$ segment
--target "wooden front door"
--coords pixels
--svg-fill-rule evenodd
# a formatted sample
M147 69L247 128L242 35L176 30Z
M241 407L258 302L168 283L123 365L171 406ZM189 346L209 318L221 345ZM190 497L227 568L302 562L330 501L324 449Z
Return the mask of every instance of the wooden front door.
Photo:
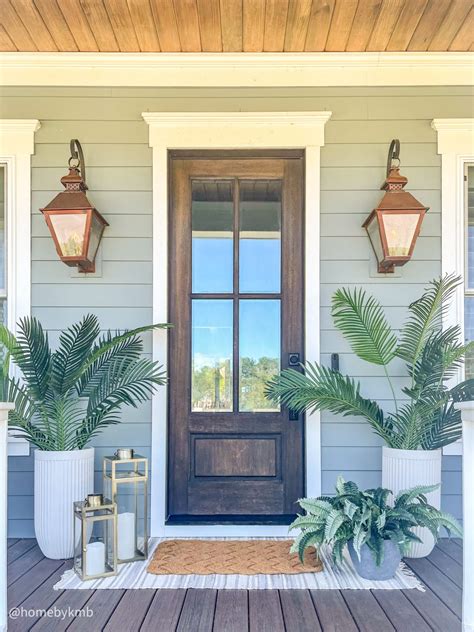
M286 409L281 409L264 396L265 382L283 368L302 360L303 342L303 157L295 152L260 157L224 152L219 156L203 153L196 157L191 153L171 155L170 210L170 321L174 326L170 333L169 366L170 367L168 522L287 522L296 511L295 501L304 494L303 420Z

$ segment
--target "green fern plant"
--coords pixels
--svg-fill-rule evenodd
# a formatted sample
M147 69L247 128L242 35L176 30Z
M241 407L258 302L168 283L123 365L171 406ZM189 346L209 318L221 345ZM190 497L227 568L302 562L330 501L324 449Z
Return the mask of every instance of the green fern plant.
M302 373L289 368L268 383L266 393L270 399L280 402L297 411L321 409L345 416L364 417L389 447L412 450L421 449L430 450L437 449L457 440L461 435L461 416L454 406L454 402L474 399L474 379L469 379L453 387L448 383L457 373L467 352L473 349L474 343L461 344L461 328L457 325L442 329L443 317L460 279L451 275L433 280L420 298L409 306L409 317L399 336L390 328L381 305L361 289L338 289L332 298L332 314L335 325L349 343L354 353L364 361L381 367L389 385L393 400L393 410L385 413L376 402L363 396L359 382L337 371L315 363L305 363ZM398 398L389 373L389 365L397 357L405 362L408 383Z
M302 499L298 501L301 507L307 513L298 516L290 526L290 530L299 529L300 531L291 548L291 553L297 553L303 562L305 548L312 546L317 548L324 544L332 547L332 555L336 564L342 564L344 548L351 540L359 559L361 547L367 545L372 552L377 566L383 564L384 554L384 540L391 540L397 545L402 556L406 555L412 542L421 542L420 538L412 531L416 526L427 527L437 541L439 529L443 526L450 533L462 536L462 530L458 522L451 516L438 510L427 503L426 495L439 486L418 486L399 493L392 505L387 502L392 492L388 489L380 488L361 491L354 482L345 482L341 476L337 479L335 496Z
M143 345L140 333L169 326L162 324L146 326L114 335L110 331L101 335L97 317L90 314L61 333L58 348L53 352L46 333L37 318L29 317L19 321L16 338L5 326L0 325L0 344L3 349L4 359L0 374L0 401L14 402L16 408L9 413L9 426L20 436L27 439L40 450L64 451L84 448L92 438L105 428L120 421L119 410L124 405L136 406L148 399L157 387L166 383L165 373L159 364L142 357ZM11 360L22 375L15 377L10 370Z

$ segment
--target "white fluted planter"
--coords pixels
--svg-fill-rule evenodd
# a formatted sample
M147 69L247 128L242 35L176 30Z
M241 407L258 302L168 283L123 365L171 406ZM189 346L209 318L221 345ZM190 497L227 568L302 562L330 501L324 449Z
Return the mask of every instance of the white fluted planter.
M83 450L65 451L45 451L35 450L34 511L35 532L39 547L45 556L52 559L65 559L73 557L74 553L73 530L73 502L81 500L94 491L94 448L88 448Z
M382 468L382 487L391 489L395 496L401 491L415 486L441 484L441 464L442 454L441 450L402 450L383 447ZM412 543L408 557L417 558L428 556L433 549L435 544L433 536L427 528L415 528L414 532L424 541L420 543ZM439 510L441 502L441 487L427 495L427 501Z

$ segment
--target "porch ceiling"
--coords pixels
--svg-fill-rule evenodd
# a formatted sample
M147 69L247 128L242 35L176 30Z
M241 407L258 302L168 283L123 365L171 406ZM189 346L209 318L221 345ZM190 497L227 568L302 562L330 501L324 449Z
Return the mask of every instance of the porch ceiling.
M167 52L218 52L403 51L473 51L474 13L472 0L0 0L0 51Z

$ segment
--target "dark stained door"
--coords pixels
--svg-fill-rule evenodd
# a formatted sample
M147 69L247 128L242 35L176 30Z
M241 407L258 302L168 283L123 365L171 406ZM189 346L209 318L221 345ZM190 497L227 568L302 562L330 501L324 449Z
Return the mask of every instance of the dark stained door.
M304 494L303 421L266 399L264 391L266 381L291 362L290 355L303 353L303 156L293 153L261 157L226 152L220 155L173 154L171 158L170 207L170 321L174 326L170 333L169 363L170 393L169 409L168 522L286 522L296 511L295 501Z

